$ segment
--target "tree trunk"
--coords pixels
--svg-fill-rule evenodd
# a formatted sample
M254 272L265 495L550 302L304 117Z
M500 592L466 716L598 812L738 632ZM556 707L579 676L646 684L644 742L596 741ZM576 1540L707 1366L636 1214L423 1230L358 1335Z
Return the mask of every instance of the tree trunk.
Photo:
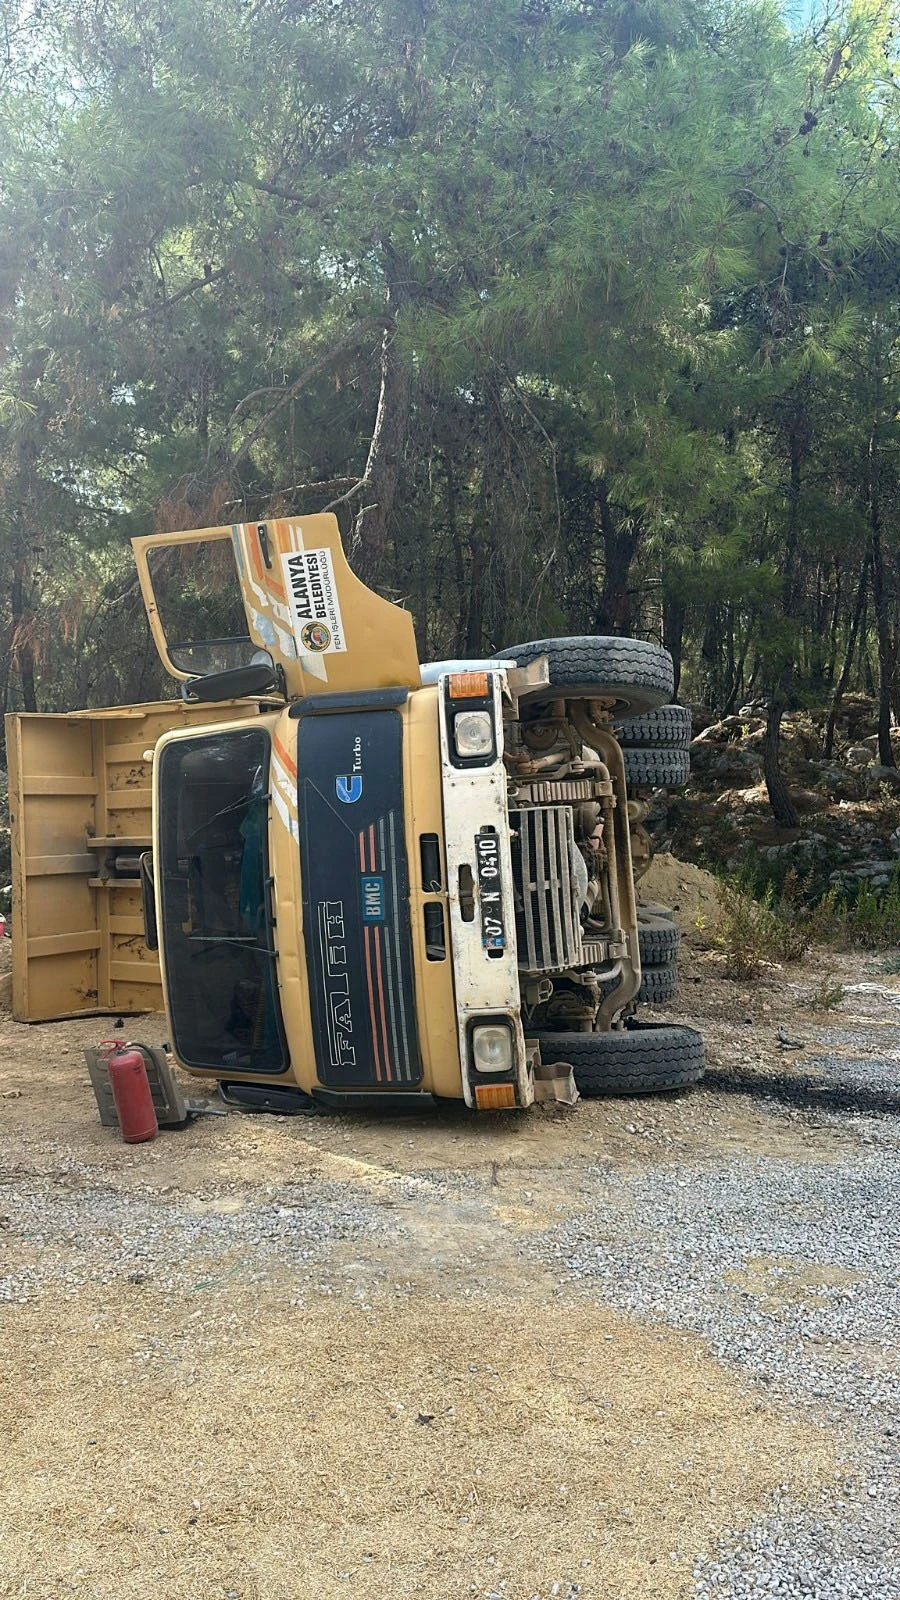
M725 652L724 679L726 686L725 697L726 701L733 692L735 680L734 617L734 604L728 603L725 608L725 619L724 636Z
M34 669L34 653L31 641L27 634L25 598L25 574L24 561L16 563L11 588L12 656L18 668L21 684L23 709L27 712L37 712L37 706Z
M663 644L672 657L674 670L674 685L673 696L677 698L682 667L683 640L686 618L686 607L682 600L667 596L663 602Z
M630 635L634 625L634 598L628 587L630 570L642 532L638 520L625 527L617 519L610 503L606 486L601 480L597 490L604 555L604 570L601 591L595 611L595 628L597 632L618 635Z
M720 710L723 684L721 668L721 647L722 639L721 616L719 607L713 607L707 614L707 619L701 644L701 659L705 667L705 702L710 709Z
M876 423L870 436L868 498L869 532L869 553L872 570L872 585L878 652L878 696L879 702L878 735L879 761L886 767L896 767L891 740L891 718L894 695L895 662L891 624L891 600L888 589L881 532L879 481L878 433Z
M447 523L452 553L456 591L457 618L454 642L454 650L457 655L463 655L467 624L467 603L465 597L465 568L462 542L458 523L456 481L452 457L446 452L443 457L446 487Z
M483 635L483 614L485 551L482 538L471 534L468 541L470 557L469 591L466 609L466 629L464 639L464 652L466 656L474 658L482 654L484 646Z
M861 623L866 604L869 560L868 553L862 565L846 652L838 681L835 688L826 726L824 742L824 754L827 759L832 759L836 721L841 702L849 681Z
M722 712L723 716L733 713L739 697L743 698L740 693L744 677L744 669L752 632L752 624L748 621L745 635L733 671L732 683L723 705Z
M781 827L794 828L799 827L799 820L780 766L780 729L785 700L790 687L793 671L793 658L787 659L783 656L770 694L763 750L764 777L774 818ZM789 433L790 485L784 571L782 587L782 615L786 619L793 617L796 587L800 523L800 500L802 485L802 465L804 449L803 414L801 409L796 424Z
M829 644L826 668L827 681L834 685L838 651L839 631L843 598L842 577L841 569L838 564L836 568L835 589L829 631Z
M395 320L395 325L385 331L382 341L380 391L375 423L364 474L361 505L355 520L350 549L360 577L369 582L377 573L383 558L400 475L407 434L412 391L412 377L409 363L398 347L396 335L396 316L411 299L408 272L389 247L385 251L388 264L388 304Z
M791 799L779 761L780 729L783 712L783 704L773 696L769 704L763 748L764 775L770 803L775 820L780 826L793 829L799 827L799 818Z

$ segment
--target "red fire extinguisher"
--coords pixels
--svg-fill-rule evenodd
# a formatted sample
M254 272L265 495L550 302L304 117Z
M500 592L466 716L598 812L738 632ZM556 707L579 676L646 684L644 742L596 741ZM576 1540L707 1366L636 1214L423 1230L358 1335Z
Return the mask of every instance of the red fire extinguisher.
M123 1140L129 1143L145 1142L153 1139L158 1131L158 1124L143 1056L140 1050L134 1047L117 1045L108 1059L109 1076Z

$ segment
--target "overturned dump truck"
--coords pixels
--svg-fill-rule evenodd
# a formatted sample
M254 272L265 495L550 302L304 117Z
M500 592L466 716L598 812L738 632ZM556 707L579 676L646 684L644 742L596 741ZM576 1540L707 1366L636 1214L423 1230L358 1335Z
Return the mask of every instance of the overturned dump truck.
M21 1020L166 1008L173 1057L187 1072L218 1081L225 1097L240 1105L278 1110L427 1104L432 1097L462 1098L474 1110L506 1109L582 1093L677 1087L702 1075L702 1041L691 1029L641 1023L633 1016L642 972L625 771L615 720L652 713L672 696L672 667L667 653L648 641L584 636L515 644L490 660L419 665L410 615L369 590L348 568L334 516L318 515L155 536L133 541L140 583L156 646L182 697L149 705L8 718L14 853L14 1010Z

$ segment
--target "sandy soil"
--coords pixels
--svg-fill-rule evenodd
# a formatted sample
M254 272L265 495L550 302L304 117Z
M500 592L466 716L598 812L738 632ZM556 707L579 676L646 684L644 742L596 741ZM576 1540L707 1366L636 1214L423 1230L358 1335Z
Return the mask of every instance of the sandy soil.
M99 1126L81 1050L112 1030L96 1019L28 1029L0 1016L0 1422L5 1469L0 1487L0 1595L170 1600L286 1600L305 1595L386 1597L617 1600L690 1595L694 1562L724 1531L754 1518L782 1485L802 1500L835 1479L841 1442L769 1400L715 1360L701 1339L623 1318L562 1281L522 1249L523 1236L577 1210L595 1195L598 1169L715 1160L725 1151L763 1152L786 1161L827 1160L859 1137L851 1125L814 1124L792 1105L734 1089L734 1074L776 1080L796 1070L776 1038L779 1025L807 1037L833 1022L802 1005L821 973L819 964L743 987L717 978L714 958L691 956L678 1009L706 1031L713 1084L683 1096L605 1102L478 1120L453 1107L428 1119L211 1117L133 1148ZM136 1266L123 1211L160 1219ZM142 1019L131 1031L154 1043L165 1037L162 1019ZM283 1247L294 1215L305 1249ZM220 1255L209 1242L212 1223L223 1223Z

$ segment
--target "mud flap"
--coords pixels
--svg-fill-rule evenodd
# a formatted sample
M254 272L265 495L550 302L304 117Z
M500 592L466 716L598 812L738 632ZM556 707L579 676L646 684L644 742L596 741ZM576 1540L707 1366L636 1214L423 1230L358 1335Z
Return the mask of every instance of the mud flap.
M575 1083L573 1068L562 1063L539 1064L534 1070L534 1097L536 1102L553 1102L571 1107L578 1103L581 1097Z

